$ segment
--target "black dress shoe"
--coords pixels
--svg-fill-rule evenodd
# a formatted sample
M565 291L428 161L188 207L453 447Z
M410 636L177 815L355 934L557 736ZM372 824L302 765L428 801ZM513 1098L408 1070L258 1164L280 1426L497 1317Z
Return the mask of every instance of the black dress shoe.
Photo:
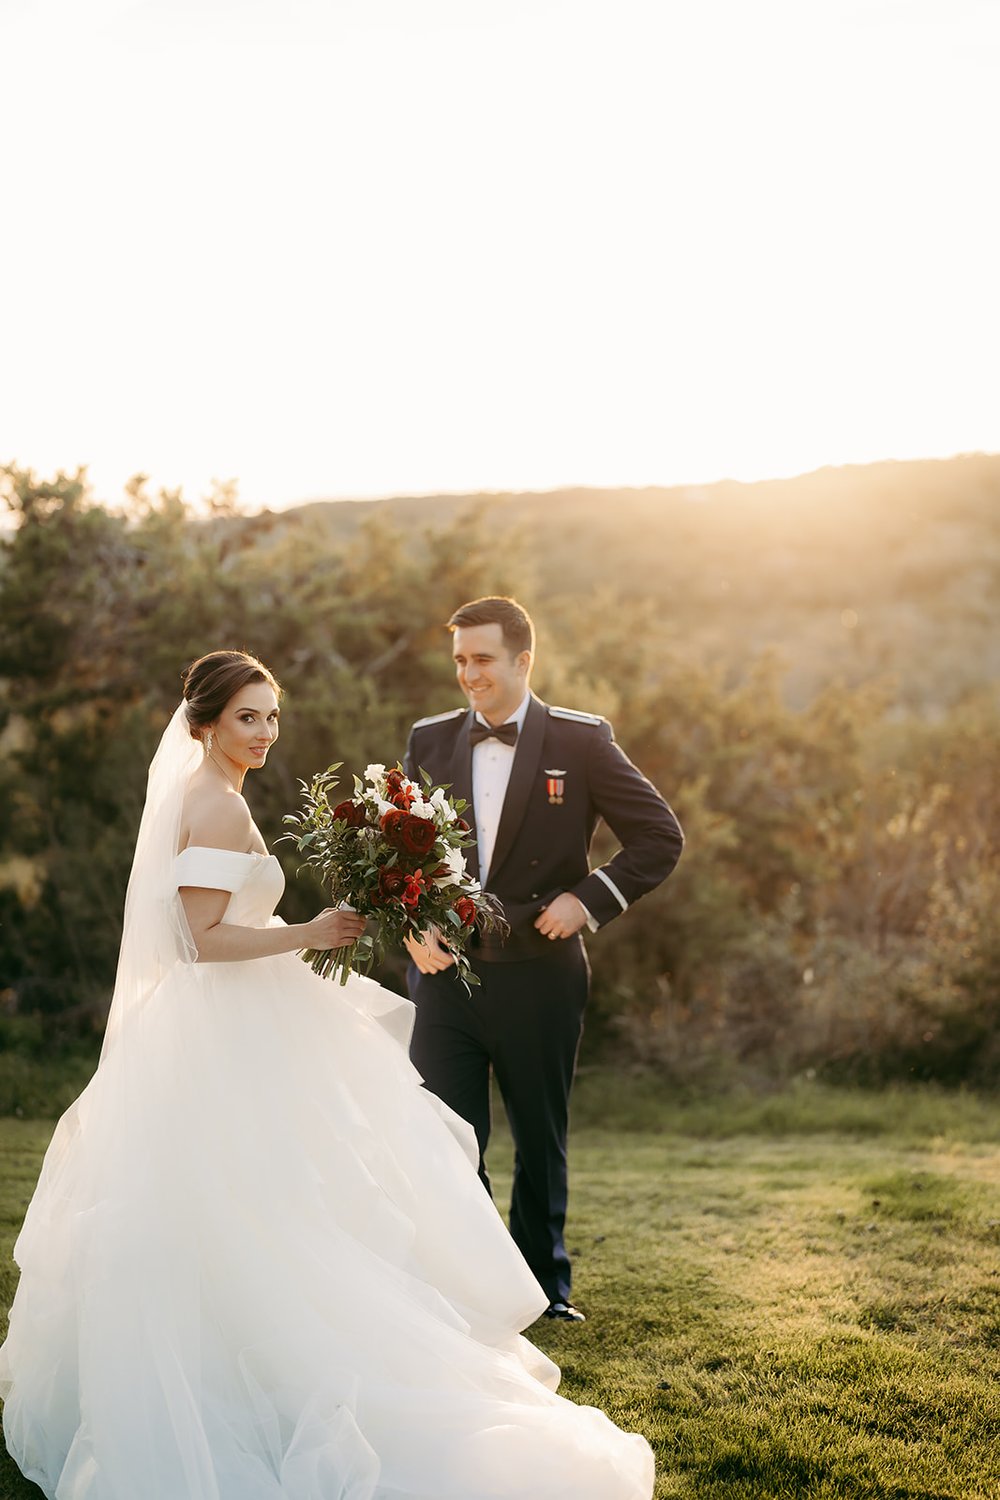
M559 1320L574 1323L581 1323L586 1321L585 1315L573 1306L563 1301L555 1301L550 1304L543 1314L546 1318Z

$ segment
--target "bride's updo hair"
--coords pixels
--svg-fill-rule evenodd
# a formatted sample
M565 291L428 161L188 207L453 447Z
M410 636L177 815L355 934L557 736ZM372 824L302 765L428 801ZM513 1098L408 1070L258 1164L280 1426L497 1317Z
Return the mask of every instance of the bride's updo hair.
M209 653L195 661L184 674L184 693L188 725L193 738L200 740L204 729L216 721L230 699L249 683L267 682L280 700L282 690L274 675L264 664L246 652L233 650L220 650Z

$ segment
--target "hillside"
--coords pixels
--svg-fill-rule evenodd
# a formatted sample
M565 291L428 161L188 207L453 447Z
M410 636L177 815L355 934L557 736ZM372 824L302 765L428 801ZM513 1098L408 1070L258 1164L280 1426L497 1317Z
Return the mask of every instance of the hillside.
M894 678L899 706L933 712L1000 678L1000 455L969 455L952 459L824 469L787 480L689 487L400 497L378 501L323 502L231 523L257 533L305 532L319 549L338 548L371 523L406 532L412 542L424 531L467 526L481 544L486 535L499 558L516 557L514 571L537 614L550 617L568 597L596 599L603 615L619 600L641 598L668 623L675 640L699 659L737 672L763 649L778 650L786 667L786 691L792 703L806 702L831 676L855 683L877 675Z
M676 875L594 942L594 1002L588 1048L609 1039L633 1058L686 1078L730 1067L773 1075L812 1067L837 1077L996 1081L1000 1032L998 701L1000 457L822 472L781 483L688 490L595 491L311 505L286 514L191 513L176 496L133 493L129 509L102 507L82 479L7 471L0 494L19 524L0 540L0 913L0 990L22 1049L101 1023L115 963L120 911L150 752L177 698L179 669L211 645L245 644L277 667L288 696L282 737L250 795L259 826L275 841L305 779L334 759L350 770L399 755L414 717L459 701L441 622L459 601L498 590L521 594L540 628L537 688L544 698L606 712L635 762L669 795L689 839ZM282 913L291 921L313 914L317 898L281 845L289 882ZM596 857L614 846L602 831Z

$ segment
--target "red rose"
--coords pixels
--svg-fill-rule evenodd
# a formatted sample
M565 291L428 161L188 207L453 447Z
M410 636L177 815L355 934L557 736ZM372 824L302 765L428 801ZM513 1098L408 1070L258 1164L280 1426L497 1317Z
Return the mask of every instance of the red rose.
M468 897L461 897L454 904L453 908L465 927L472 927L476 921L477 909L474 899Z
M381 820L381 827L391 846L412 855L420 856L428 853L437 838L437 829L432 821L416 817L402 810L394 808L384 814Z
M381 895L387 899L395 898L400 896L405 887L407 878L406 873L397 866L382 867L379 872L379 890Z
M333 819L346 821L348 825L353 828L364 826L366 819L366 811L364 807L356 804L350 800L344 800L333 809Z
M402 833L404 845L408 852L417 855L427 854L437 839L437 829L432 821L407 814Z
M382 815L380 822L382 830L391 846L398 849L403 848L402 833L402 824L409 815L402 810L393 808Z

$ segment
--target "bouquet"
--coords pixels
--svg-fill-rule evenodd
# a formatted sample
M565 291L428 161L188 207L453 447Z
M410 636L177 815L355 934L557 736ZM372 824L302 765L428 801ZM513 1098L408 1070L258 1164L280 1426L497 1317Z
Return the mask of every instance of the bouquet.
M338 973L343 984L352 971L367 973L389 947L434 925L455 956L459 977L468 984L479 984L464 949L473 929L506 927L499 902L468 875L463 852L476 838L462 815L467 803L448 799L445 787L432 785L430 777L421 769L422 787L408 779L399 765L388 770L381 764L368 765L363 780L355 775L353 798L333 803L340 761L302 786L304 809L283 819L295 829L286 835L306 857L303 865L317 869L334 905L344 905L375 921L375 932L335 950L305 950L301 956L324 978Z

